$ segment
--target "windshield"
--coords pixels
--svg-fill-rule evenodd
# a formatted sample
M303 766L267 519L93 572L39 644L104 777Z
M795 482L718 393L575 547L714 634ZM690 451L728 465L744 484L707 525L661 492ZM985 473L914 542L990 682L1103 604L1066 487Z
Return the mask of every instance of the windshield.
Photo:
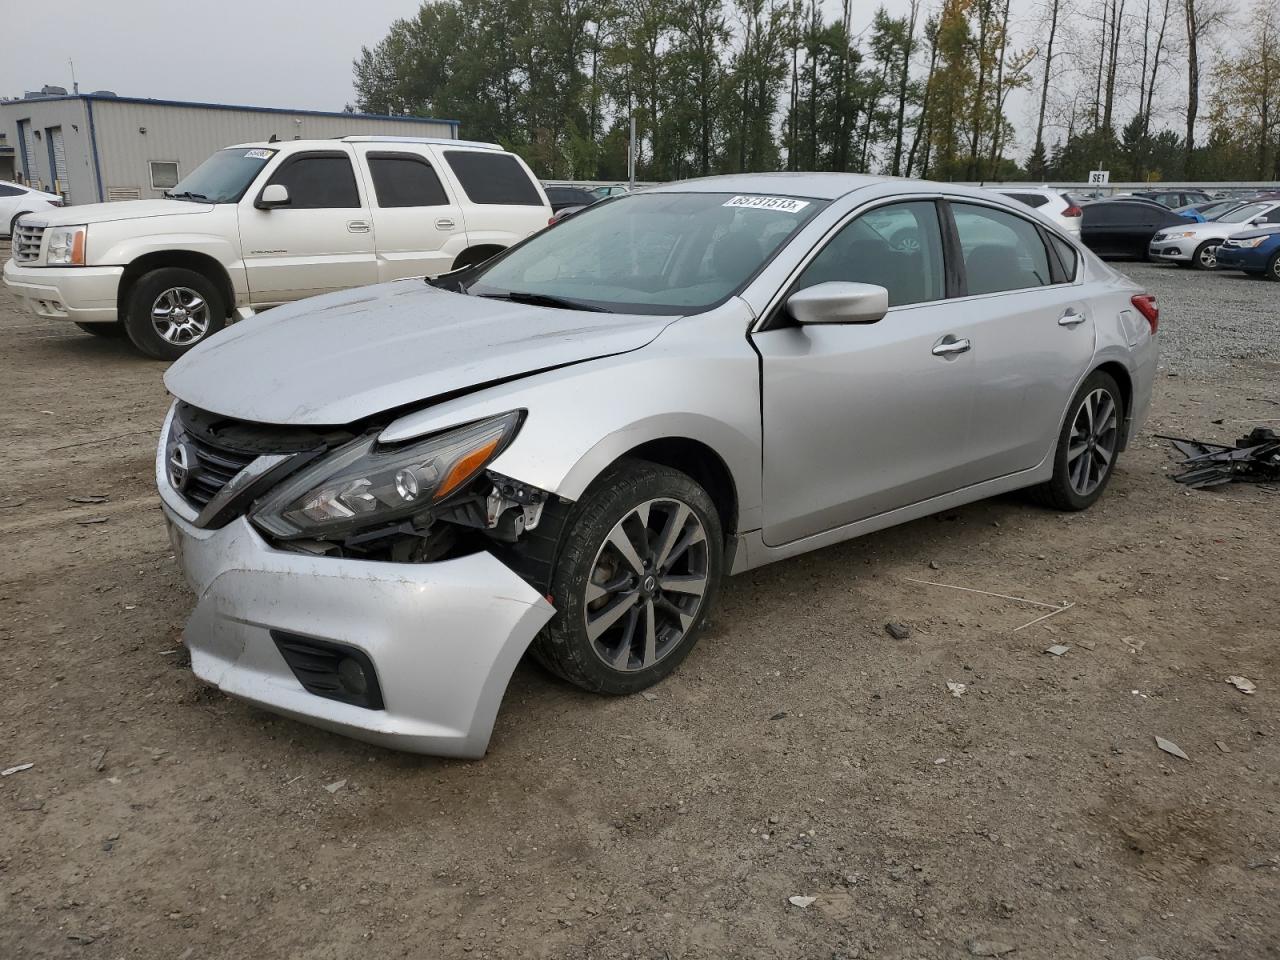
M703 312L735 294L826 201L778 196L662 192L626 195L594 205L531 238L486 269L467 288L474 295L562 301L612 312L676 315Z
M1267 211L1269 205L1261 203L1255 203L1246 205L1228 213L1219 218L1219 222L1232 223L1239 223L1244 222Z
M222 150L214 154L165 194L169 197L215 203L233 203L238 201L263 167L277 151L269 149L242 147Z

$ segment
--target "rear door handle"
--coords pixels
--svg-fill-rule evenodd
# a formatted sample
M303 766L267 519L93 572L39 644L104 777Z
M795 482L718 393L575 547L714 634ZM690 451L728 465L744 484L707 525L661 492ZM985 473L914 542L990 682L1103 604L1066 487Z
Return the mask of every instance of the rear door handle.
M454 220L449 218L440 218L435 221L436 228L443 230L450 230L454 229L456 225Z
M347 222L347 228L349 232L356 233L366 233L370 232L370 226L369 221L357 220Z
M971 349L971 342L968 338L956 339L952 335L948 335L932 347L933 356L949 357L961 354Z
M1084 314L1076 312L1074 309L1068 308L1064 314L1057 320L1059 325L1065 327L1074 327L1084 322L1087 318Z

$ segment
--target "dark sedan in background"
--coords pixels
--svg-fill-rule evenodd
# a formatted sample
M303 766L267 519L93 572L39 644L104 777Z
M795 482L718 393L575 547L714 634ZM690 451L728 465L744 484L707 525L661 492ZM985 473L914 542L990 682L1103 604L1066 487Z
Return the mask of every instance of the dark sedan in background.
M1131 199L1109 199L1082 203L1081 240L1098 255L1146 259L1150 241L1156 232L1167 227L1187 225L1187 220L1173 211L1154 202L1142 202Z

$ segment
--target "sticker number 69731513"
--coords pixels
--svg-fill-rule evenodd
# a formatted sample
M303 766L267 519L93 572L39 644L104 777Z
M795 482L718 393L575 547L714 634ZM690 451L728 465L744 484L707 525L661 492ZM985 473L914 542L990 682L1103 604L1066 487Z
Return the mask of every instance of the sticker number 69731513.
M722 205L728 207L772 210L780 212L795 213L809 205L809 201L786 197L781 197L757 195L738 195L731 198Z

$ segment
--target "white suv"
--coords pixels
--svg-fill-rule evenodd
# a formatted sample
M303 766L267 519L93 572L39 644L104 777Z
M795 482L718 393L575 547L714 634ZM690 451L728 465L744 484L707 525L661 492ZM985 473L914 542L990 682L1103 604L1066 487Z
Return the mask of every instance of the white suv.
M239 144L216 153L160 199L88 205L24 216L16 225L12 258L4 267L4 282L38 316L71 320L88 332L106 335L123 330L140 350L154 357L172 360L221 328L232 317L306 297L406 277L435 275L482 261L546 226L552 215L545 193L521 159L496 145L454 140L349 136L343 139Z
M1048 186L1002 186L990 188L995 192L1019 201L1037 210L1056 223L1065 231L1076 237L1080 235L1082 215L1082 210L1067 196Z

